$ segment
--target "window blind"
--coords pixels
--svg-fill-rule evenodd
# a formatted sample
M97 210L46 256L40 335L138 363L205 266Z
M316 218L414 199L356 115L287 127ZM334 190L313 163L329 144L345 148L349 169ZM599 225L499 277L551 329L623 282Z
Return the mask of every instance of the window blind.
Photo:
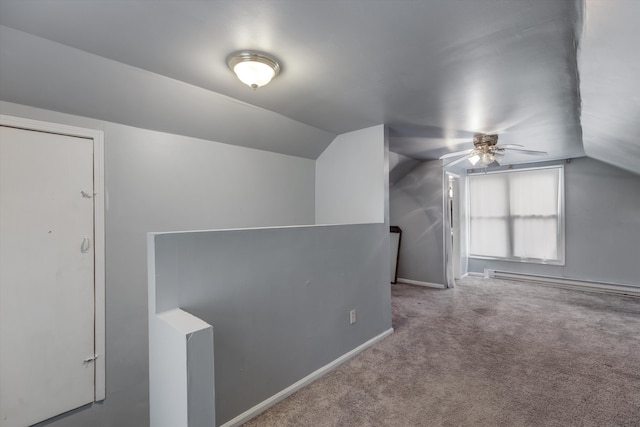
M563 166L469 175L469 200L470 256L521 261L558 264L564 262L563 195Z

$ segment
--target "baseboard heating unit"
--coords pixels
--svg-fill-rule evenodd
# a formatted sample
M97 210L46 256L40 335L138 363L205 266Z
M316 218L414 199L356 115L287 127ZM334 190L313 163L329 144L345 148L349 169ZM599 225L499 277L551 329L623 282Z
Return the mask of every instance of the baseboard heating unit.
M484 277L492 277L518 281L532 282L538 284L562 288L586 291L600 292L635 297L640 298L640 287L629 285L605 283L599 282L571 279L546 276L540 276L494 270L489 269L485 269Z

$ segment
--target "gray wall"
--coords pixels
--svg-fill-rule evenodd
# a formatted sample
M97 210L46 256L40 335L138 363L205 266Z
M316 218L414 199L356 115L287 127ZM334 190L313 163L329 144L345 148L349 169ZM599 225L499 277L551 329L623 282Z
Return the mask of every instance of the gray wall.
M469 259L469 272L483 272L485 268L510 272L532 274L584 280L640 286L640 176L589 158L574 159L565 166L566 266L559 266L528 264L513 262Z
M386 132L384 125L380 125L339 135L316 160L316 179L315 190L316 212L316 224L376 223L385 221L385 183L388 174L385 165L385 151Z
M107 193L106 230L106 373L107 398L103 403L62 418L49 424L57 426L148 426L148 370L146 232L155 231L305 224L314 223L314 161L251 149L142 129L8 103L0 101L0 113L33 119L103 130L105 137L105 176Z
M403 232L398 269L398 278L406 279L439 284L445 284L443 237L443 171L439 161L429 161L420 163L409 172L394 183L390 183L390 224L400 226Z
M350 225L159 234L155 236L156 311L161 312L178 306L214 326L216 402L217 425L226 422L367 341L391 328L388 250L388 227L384 224ZM357 323L349 325L349 312L357 309Z

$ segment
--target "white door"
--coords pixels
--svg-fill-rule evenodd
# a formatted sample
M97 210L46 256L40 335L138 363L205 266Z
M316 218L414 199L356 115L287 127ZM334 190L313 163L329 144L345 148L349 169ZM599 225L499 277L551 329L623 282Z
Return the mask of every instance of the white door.
M94 337L93 170L93 140L1 126L0 131L0 427L27 426L94 401L94 396Z

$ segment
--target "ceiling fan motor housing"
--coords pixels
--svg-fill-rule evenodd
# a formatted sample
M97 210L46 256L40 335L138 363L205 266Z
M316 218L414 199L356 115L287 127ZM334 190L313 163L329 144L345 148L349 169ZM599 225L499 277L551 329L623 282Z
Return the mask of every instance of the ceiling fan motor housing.
M473 143L476 148L491 146L496 146L498 139L498 134L476 134L473 139Z

